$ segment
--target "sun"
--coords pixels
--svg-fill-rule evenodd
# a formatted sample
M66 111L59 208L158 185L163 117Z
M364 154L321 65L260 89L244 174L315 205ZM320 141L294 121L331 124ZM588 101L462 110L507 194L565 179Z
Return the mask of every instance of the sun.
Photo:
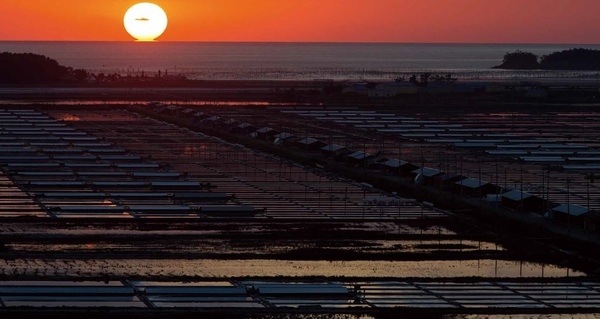
M152 3L145 2L136 4L127 10L124 17L124 25L127 32L133 37L139 41L153 41L161 35L166 29L168 22L167 16L164 10L159 6Z

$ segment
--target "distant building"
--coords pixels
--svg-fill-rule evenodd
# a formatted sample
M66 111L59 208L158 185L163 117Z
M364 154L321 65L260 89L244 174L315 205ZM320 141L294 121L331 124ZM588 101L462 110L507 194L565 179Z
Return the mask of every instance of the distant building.
M501 195L501 202L503 206L510 209L515 211L526 212L531 212L540 213L544 212L545 206L545 201L541 198L520 190L514 189L506 192Z
M196 112L192 114L194 121L201 121L209 117L211 117L210 116L202 112Z
M579 205L573 204L563 204L558 206L551 208L549 212L549 217L555 222L574 227L585 228L586 224L586 216L589 212L587 208Z
M417 166L408 162L402 160L394 159L389 159L382 163L383 168L394 175L398 175L399 174L403 176L410 174L414 169L418 168Z
M321 148L321 153L326 156L337 160L351 153L352 151L341 145L335 144L330 144Z
M362 165L367 166L371 163L375 156L372 154L365 152L361 151L357 151L347 155L346 158L348 162L354 165Z
M455 183L466 178L465 176L459 174L451 173L444 173L444 174L438 177L437 180L438 186L442 187L443 188L447 188L451 189L454 187Z
M296 147L306 150L313 150L315 151L327 145L327 144L321 141L311 137L307 137L302 139L301 139L294 143Z
M236 125L232 130L233 132L241 134L249 134L257 129L256 128L256 127L248 123L244 123L246 122Z
M486 181L470 178L466 178L455 183L455 188L456 192L470 196L475 197L484 197L490 194L497 194L501 188Z
M288 132L282 132L273 136L274 140L273 139L274 144L279 145L285 145L289 144L292 140L296 138L297 137L293 134Z
M415 175L414 180L416 184L429 185L434 185L436 177L443 175L443 174L444 173L437 169L426 167L421 167L423 168L418 168L413 170L412 173Z
M274 136L280 133L280 132L273 129L269 127L263 127L259 129L258 129L255 131L257 140L258 139L266 140L270 140L274 139Z

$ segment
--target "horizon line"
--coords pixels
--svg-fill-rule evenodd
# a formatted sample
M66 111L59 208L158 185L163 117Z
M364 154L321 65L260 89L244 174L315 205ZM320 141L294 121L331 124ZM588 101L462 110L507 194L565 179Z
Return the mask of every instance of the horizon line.
M76 43L74 42L87 43L204 43L227 44L391 44L414 45L589 45L600 46L600 43L557 43L535 42L404 42L382 41L296 41L213 41L173 40L163 41L159 40L149 41L123 40L4 40L0 39L0 43L15 42L26 43L24 42L53 43Z

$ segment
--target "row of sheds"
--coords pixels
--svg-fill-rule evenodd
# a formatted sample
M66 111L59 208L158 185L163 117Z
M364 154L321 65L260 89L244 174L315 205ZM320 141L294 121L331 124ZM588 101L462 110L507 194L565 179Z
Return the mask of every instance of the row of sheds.
M375 155L361 151L353 151L343 146L335 144L329 144L313 137L301 137L289 132L284 132L268 127L258 127L246 122L240 122L234 119L216 116L175 105L158 105L155 110L161 112L186 115L191 116L198 124L219 126L224 129L233 133L246 135L259 140L271 141L277 145L283 145L295 147L308 151L319 151L328 156L334 157L337 159L347 158L351 160L367 162L375 159Z
M313 137L300 137L288 132L284 132L268 127L258 127L246 122L240 122L234 119L214 116L188 108L174 105L160 105L158 111L164 112L175 112L189 115L202 124L217 125L234 133L248 135L253 138L268 141L272 141L277 145L282 145L299 148L307 151L320 152L326 157L347 162L356 165L363 165L369 168L387 171L388 173L411 177L415 183L448 189L460 195L483 198L496 202L507 208L521 212L530 212L542 214L556 221L584 227L590 227L590 217L595 214L582 206L574 204L562 204L550 203L538 196L516 189L506 189L489 182L460 175L447 174L437 169L426 167L421 167L399 159L388 159L363 151L352 150L344 146L336 144L330 144Z
M325 156L355 164L363 164L373 169L380 169L406 176L411 176L416 183L450 189L456 193L461 195L484 198L485 197L515 211L539 213L556 221L584 227L589 223L590 211L585 207L575 204L559 204L551 203L541 197L516 189L507 189L486 181L459 175L447 174L437 169L426 167L421 167L402 160L381 158L376 155L361 151L354 151L337 144L328 144L312 137L293 140L287 144L306 149L318 150ZM277 144L281 140L287 140L296 137L289 133L276 131L269 128L260 128L253 137L274 137ZM268 136L269 132L273 134Z
M460 196L464 195L473 197L484 198L489 202L500 204L504 207L514 211L542 214L546 217L559 223L593 230L600 229L596 225L600 225L600 215L583 206L570 203L553 203L539 196L517 189L507 189L486 181L455 174L447 174L437 169L425 167L420 168L404 161L393 159L384 163L388 170L394 171L400 174L412 174L415 183L447 189L451 190Z

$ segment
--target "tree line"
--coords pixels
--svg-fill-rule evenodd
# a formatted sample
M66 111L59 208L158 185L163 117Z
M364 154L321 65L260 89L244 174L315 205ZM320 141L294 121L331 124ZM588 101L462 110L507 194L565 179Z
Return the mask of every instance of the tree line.
M109 74L99 73L97 74L91 73L84 69L77 69L60 65L57 61L43 55L28 53L20 53L2 52L0 55L0 84L19 85L51 84L54 83L111 83L115 85L127 85L131 84L136 85L157 84L159 85L188 82L187 78L181 75L169 75L166 71L163 75L160 70L156 75L146 76L142 70L141 76L122 75L115 73Z
M0 83L5 84L38 84L69 81L82 81L86 79L88 75L87 71L83 69L74 69L70 67L66 67L61 65L55 60L42 55L30 53L18 53L2 52L0 55Z

